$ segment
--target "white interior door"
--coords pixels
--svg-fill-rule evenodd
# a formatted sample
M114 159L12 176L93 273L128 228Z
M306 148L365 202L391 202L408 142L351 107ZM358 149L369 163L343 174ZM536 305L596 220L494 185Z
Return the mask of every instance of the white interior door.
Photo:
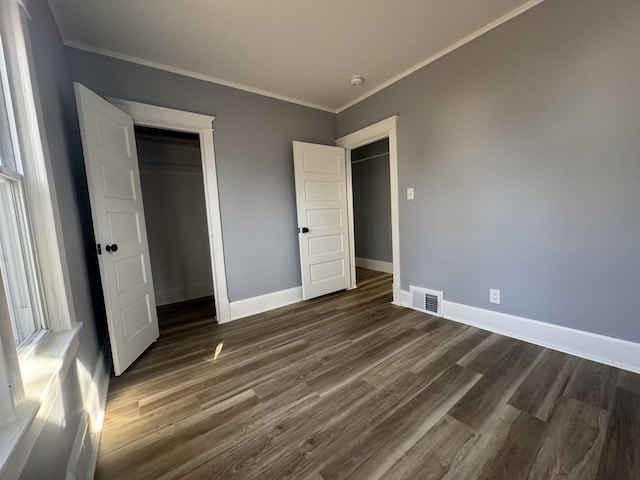
M98 243L98 256L115 372L118 376L159 337L159 333L141 191L139 171L132 118L77 82L75 86L95 236Z
M302 274L303 298L308 299L345 289L350 287L350 262L348 228L347 191L345 153L344 148L299 142L293 142L295 179L300 255Z

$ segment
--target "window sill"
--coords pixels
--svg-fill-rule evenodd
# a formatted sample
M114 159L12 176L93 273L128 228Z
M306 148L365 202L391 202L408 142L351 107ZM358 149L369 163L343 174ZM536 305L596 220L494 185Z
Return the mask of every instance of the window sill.
M50 333L44 336L31 351L19 359L25 394L25 402L17 409L13 420L0 426L0 478L18 478L44 425L49 420L68 371L79 345L78 332L83 324L77 324L73 329L58 333ZM61 417L57 422L64 422L64 412L60 412Z

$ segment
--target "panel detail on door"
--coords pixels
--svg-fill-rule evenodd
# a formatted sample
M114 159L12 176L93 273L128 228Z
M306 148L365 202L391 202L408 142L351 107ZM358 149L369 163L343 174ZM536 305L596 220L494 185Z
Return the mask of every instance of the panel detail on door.
M313 210L307 210L306 214L307 218L307 226L312 227L333 226L338 227L343 225L342 216L342 211L339 209L317 209Z
M308 243L310 257L330 253L339 253L344 251L344 244L342 235L328 235L326 236L321 236L309 238Z
M340 161L341 163L340 155L332 154L320 154L316 153L315 155L304 155L303 169L305 173L317 173L340 174Z
M305 182L305 197L307 201L337 201L341 200L340 184L337 182L332 182L326 181L322 182L318 181L312 182Z
M103 182L104 196L108 198L132 201L136 201L135 187L132 178L132 172L130 167L126 167L118 166L101 161L101 166Z
M144 258L140 255L132 257L114 261L114 267L118 293L122 293L146 285L147 280L144 268Z
M106 151L116 155L131 158L131 151L129 138L126 128L119 121L99 111L95 113L96 127L98 142L98 146Z
M145 296L122 308L121 311L122 324L125 335L126 341L129 342L150 323L153 321L149 301L149 296L145 294Z
M110 240L117 243L121 246L127 243L135 243L139 244L142 240L141 237L139 217L137 213L131 213L109 212L107 215L108 219Z
M311 265L310 272L311 282L315 284L341 277L345 275L344 261L342 259L329 262Z

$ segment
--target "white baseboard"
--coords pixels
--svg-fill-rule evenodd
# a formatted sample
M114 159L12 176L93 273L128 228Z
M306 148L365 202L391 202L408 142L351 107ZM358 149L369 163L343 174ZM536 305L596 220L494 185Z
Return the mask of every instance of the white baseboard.
M302 300L302 287L295 287L293 288L259 296L232 302L230 304L230 321L261 313L298 302Z
M479 328L576 356L640 374L640 344L615 338L502 313L456 303L444 300L443 305L443 318ZM410 293L402 290L402 305L411 308Z
M76 359L77 351L80 345L78 335L83 323L79 323L71 330L45 335L25 362L25 391L28 392L24 401L13 413L2 419L0 430L0 478L8 480L22 478L26 464L47 423L64 428L66 423L63 386Z
M403 292L401 289L401 284L398 282L394 282L392 286L393 290L393 298L392 303L395 305L400 306L404 306ZM395 277L394 275L394 279L395 281Z
M213 295L213 286L211 282L200 282L174 288L161 290L156 290L154 294L157 306L172 304Z
M412 308L412 302L411 295L410 291L405 290L401 290L401 306L405 307Z
M84 404L84 409L67 466L66 480L76 480L93 479L97 463L98 454L111 369L111 356L104 353L108 351L107 343L103 342L99 357L91 377L85 372L78 372L78 380L80 384L80 389Z
M382 272L387 273L393 273L393 263L391 262L380 261L376 260L358 257L355 257L355 261L356 267L360 267Z

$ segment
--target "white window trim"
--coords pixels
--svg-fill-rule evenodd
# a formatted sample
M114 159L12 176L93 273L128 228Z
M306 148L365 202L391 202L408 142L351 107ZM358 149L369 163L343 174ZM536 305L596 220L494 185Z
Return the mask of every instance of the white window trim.
M25 33L25 21L19 0L4 1L0 2L0 29L5 45L5 58L11 78L10 93L17 122L17 133L24 176L23 182L31 226L43 287L44 304L48 330L33 347L18 355L14 343L10 325L0 325L3 341L0 345L0 378L8 380L12 388L0 393L0 457L0 478L18 478L45 424L60 393L67 373L79 345L78 332L82 325L76 321L72 298L59 210L57 203L50 160L45 136L41 130L42 121L36 87L31 74L33 67L31 60L29 38Z
M0 425L0 478L6 479L18 478L26 463L44 426L48 421L69 369L79 345L78 333L80 325L69 331L48 334L38 344L34 351L26 358L19 360L24 389L24 400L15 408L13 419Z
M10 75L14 76L12 83L11 96L16 117L22 120L17 125L24 179L23 180L33 235L43 282L46 315L48 319L48 328L55 333L73 328L76 322L69 280L69 276L64 248L61 224L46 136L41 131L42 120L40 109L35 106L40 104L34 77L29 73L33 71L31 59L29 39L25 32L22 15L17 3L10 1L5 3L4 21L0 26L5 34L7 44L13 39L18 39L8 48L9 54L6 60L9 65ZM22 88L14 88L18 84Z

